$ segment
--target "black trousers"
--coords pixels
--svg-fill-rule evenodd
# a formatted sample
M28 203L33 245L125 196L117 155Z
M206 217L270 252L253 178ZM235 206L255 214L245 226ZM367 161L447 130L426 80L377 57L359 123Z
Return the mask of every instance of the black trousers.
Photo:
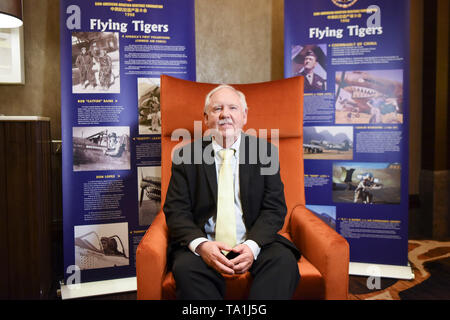
M291 250L279 242L275 242L261 249L260 253L249 270L253 278L249 295L249 299L254 300L287 300L292 298L300 278L297 262L295 257ZM222 300L225 294L225 281L222 275L206 264L201 257L194 254L187 248L181 248L174 254L174 258L172 270L176 283L176 291L177 299L200 300Z

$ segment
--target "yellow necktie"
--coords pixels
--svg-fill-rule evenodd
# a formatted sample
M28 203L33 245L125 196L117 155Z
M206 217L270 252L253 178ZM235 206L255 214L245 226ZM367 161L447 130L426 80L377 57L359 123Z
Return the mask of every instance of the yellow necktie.
M231 149L223 149L218 152L223 161L219 171L218 188L217 216L216 221L216 240L227 244L231 247L236 246L236 221L234 203L234 190L233 175L231 167L231 158L235 151ZM225 255L229 252L223 251Z

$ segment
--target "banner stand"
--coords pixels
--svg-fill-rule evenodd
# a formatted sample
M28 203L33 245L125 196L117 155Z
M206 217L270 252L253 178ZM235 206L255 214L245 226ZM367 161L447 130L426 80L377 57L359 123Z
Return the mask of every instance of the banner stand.
M137 289L137 284L136 277L132 277L128 278L117 279L98 281L88 282L77 284L66 285L62 284L60 292L61 292L61 299L64 300L73 299L103 295L136 291Z
M409 263L407 266L390 265L350 262L349 265L349 275L364 276L368 276L386 278L390 278L406 280L411 280L415 278L415 276Z
M348 241L350 249L350 274L413 280L414 276L408 264L409 134L409 49L410 1L364 0L319 0L315 1L285 0L285 24L284 45L285 77L305 76L303 119L303 139L306 207L314 213Z
M167 74L181 79L195 81L195 0L165 0L145 1L116 0L111 2L86 0L60 0L61 102L63 209L63 226L64 284L59 291L64 299L91 296L136 290L136 251L139 243L161 208L161 139L160 74Z

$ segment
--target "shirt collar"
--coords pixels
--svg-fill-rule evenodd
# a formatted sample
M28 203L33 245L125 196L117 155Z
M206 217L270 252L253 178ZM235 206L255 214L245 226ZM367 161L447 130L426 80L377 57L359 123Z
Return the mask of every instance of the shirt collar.
M237 157L240 146L241 140L241 135L240 133L237 139L228 149L234 149L235 151L234 156ZM217 154L219 150L225 149L215 141L214 137L213 136L212 142L212 146L215 154Z

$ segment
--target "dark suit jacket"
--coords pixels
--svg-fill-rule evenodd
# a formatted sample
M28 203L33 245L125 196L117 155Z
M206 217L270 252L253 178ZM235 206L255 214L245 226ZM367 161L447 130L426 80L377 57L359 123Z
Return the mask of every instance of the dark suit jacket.
M296 257L300 259L300 253L293 243L276 233L282 228L287 209L285 204L284 187L279 174L278 155L278 149L264 140L260 140L252 136L242 134L239 154L240 162L239 166L240 192L244 221L247 231L247 238L255 241L261 248L275 241L281 242L292 250ZM204 226L208 219L216 215L217 207L217 175L214 161L206 164L202 156L201 163L195 164L194 150L210 155L214 159L210 137L206 137L201 141L196 141L174 152L174 159L178 159L179 164L172 163L172 173L163 210L165 214L170 236L169 253L169 264L170 266L171 253L180 247L186 246L193 240L200 237L206 237ZM276 173L272 175L261 175L261 169L274 164L268 163L269 158L278 165ZM258 154L257 159L252 159L251 155ZM181 157L185 161L180 161Z
M313 72L313 80L311 84L309 82L306 78L307 73L303 71L299 74L305 77L304 84L304 90L305 92L324 91L326 90L326 81L317 74Z

